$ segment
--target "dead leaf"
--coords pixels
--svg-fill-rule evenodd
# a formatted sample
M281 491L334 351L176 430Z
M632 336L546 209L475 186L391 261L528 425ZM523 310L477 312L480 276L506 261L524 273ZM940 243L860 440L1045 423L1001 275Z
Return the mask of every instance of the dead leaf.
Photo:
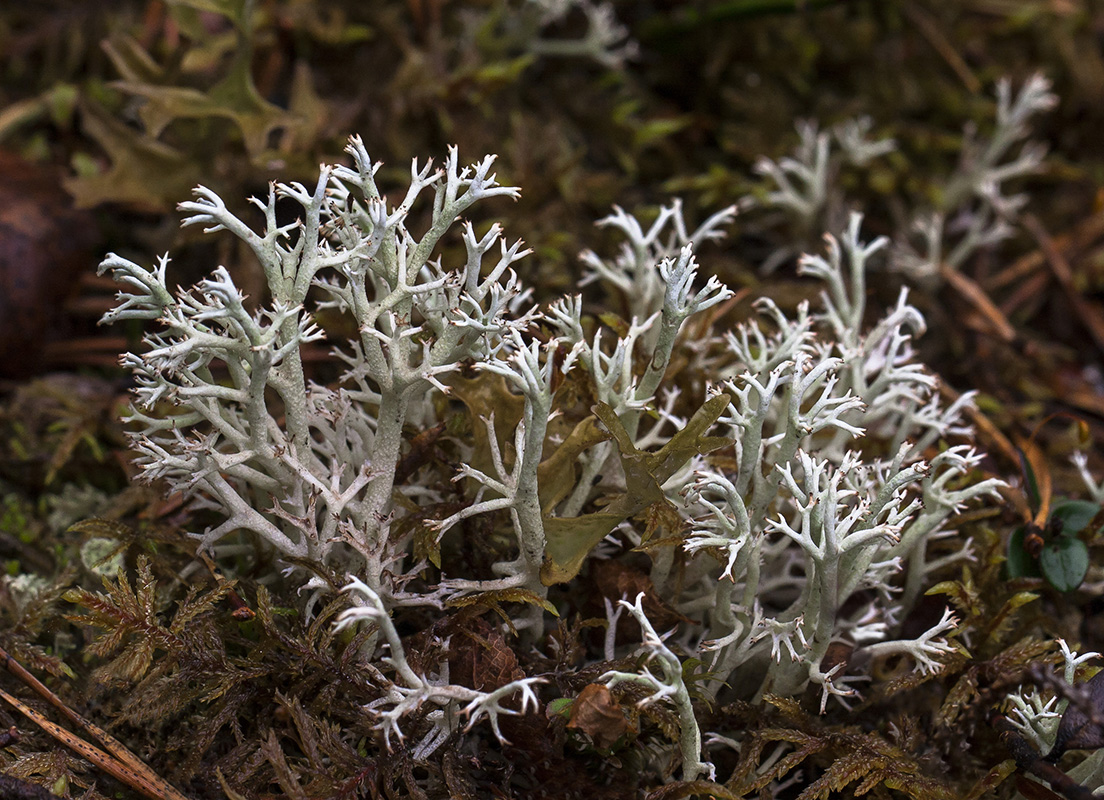
M610 434L599 426L597 417L591 414L577 424L559 447L548 457L543 460L538 468L538 488L542 510L546 514L551 514L555 507L575 488L578 472L575 465L579 455L586 450L610 438Z
M111 162L107 171L92 175L79 175L64 180L63 185L73 198L76 208L91 208L107 202L127 205L141 212L162 213L170 209L177 199L185 196L199 181L200 164L179 151L131 128L91 103L82 100L80 107L82 131L102 148Z
M269 147L269 135L276 129L294 130L302 120L294 114L267 101L258 92L252 76L252 41L248 31L239 29L232 59L224 77L205 91L187 86L171 85L166 74L134 38L119 34L108 39L103 48L122 77L111 85L144 100L139 113L150 137L157 139L171 123L179 119L223 118L232 122L240 131L244 145L254 161ZM318 108L303 91L307 88L300 84L297 98L304 108Z
M524 676L515 653L507 644L505 638L486 621L474 616L467 623L465 627L452 637L448 655L449 661L450 679L457 684L481 691L492 691Z
M470 415L471 433L474 449L471 466L488 474L494 474L487 425L483 422L493 415L497 444L507 470L512 466L514 458L512 448L513 434L523 415L525 401L523 397L510 391L509 385L504 377L490 372L481 372L470 378L459 374L449 376L448 383L451 394L464 403Z
M589 577L601 595L614 603L625 598L634 598L643 592L644 596L644 608L648 618L659 630L667 630L680 623L693 624L692 620L676 611L657 594L649 576L641 570L618 560L601 560L594 563L590 568ZM628 618L623 623L631 627Z
M613 697L608 685L592 683L584 687L573 703L567 728L580 730L590 736L597 748L608 749L621 737L632 729L619 704Z
M657 503L667 503L660 486L695 455L708 453L730 444L732 440L722 437L708 437L704 435L720 416L729 403L728 395L718 395L705 402L682 429L675 434L659 451L650 453L638 450L612 408L601 402L594 407L594 413L604 424L617 445L626 482L626 492L616 495L602 511L573 518L545 517L546 556L541 572L541 580L547 586L569 581L577 575L590 551L621 522Z

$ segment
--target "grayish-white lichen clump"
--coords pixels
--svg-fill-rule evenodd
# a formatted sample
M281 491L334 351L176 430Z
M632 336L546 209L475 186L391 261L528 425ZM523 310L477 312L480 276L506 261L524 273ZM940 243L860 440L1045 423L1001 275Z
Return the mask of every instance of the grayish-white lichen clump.
M968 544L935 547L952 515L996 491L997 481L974 479L978 459L964 415L970 396L947 406L911 346L925 322L904 293L880 320L868 326L866 272L890 246L884 237L864 242L858 213L825 240L824 253L802 256L799 269L825 287L819 312L804 304L789 314L764 299L758 317L729 328L687 322L704 311L716 315L734 293L718 277L700 280L695 249L722 236L736 210L729 207L691 231L676 201L646 225L619 208L602 222L623 234L625 244L612 260L587 251L581 283L597 282L621 297L631 319L611 328L586 315L581 296L532 297L512 266L530 252L493 225L481 231L462 219L478 201L520 194L496 181L490 156L466 168L452 149L440 169L413 163L407 190L389 200L361 140L350 140L351 166L323 166L316 185L276 184L257 205L262 223L255 230L203 186L183 208L186 224L232 233L249 247L264 273L272 297L253 310L222 266L191 289L173 290L166 256L150 270L113 254L100 265L126 287L106 319L156 322L141 351L124 357L138 384L129 427L142 472L219 513L222 522L196 535L201 546L216 553L245 530L277 555L310 597L329 591L326 576L341 575L353 606L340 621L374 628L364 654L382 691L370 708L390 744L415 708L432 724L414 751L424 758L457 730L486 717L500 738L499 717L536 707L536 680L526 677L486 693L450 682L447 662L424 673L412 669L391 618L398 609L486 591L522 591L534 602L515 626L534 641L544 627L549 586L572 579L588 559L611 558L632 547L648 548L655 596L688 622L657 632L638 596L606 607L612 628L626 609L642 629L640 669L605 673L602 682L641 684L680 716L682 774L687 780L711 774L679 657L698 657L714 675L704 690L715 697L727 683L753 698L818 691L821 711L832 697L848 701L874 658L902 654L921 672L938 671L957 623L949 611L920 637L900 638L901 624L939 567L970 556ZM523 408L511 430L493 413L473 421L489 451L478 461L474 438L451 443L464 457L453 475L396 481L411 429L434 427L459 372L500 378ZM446 480L464 481L467 503L426 525L436 542L491 512L514 546L489 575L465 575L446 559L438 583L425 583L426 562L414 558L415 525L401 525L414 507L442 503ZM1004 160L1023 135L1023 119L1050 102L1043 82L1033 82L1015 99L1002 87L997 139L970 149L968 186L958 189L989 231L1009 206L992 187L1038 163L1035 150ZM828 198L829 137L808 127L799 156L759 167L778 184L768 201L814 222ZM324 337L313 316L321 309L353 318L357 335L334 350L344 374L333 386L306 379L302 348ZM863 164L893 148L892 141L868 139L869 122L836 128L835 141L850 163ZM594 410L565 436L558 392L567 375L586 383ZM647 542L642 510L661 509L670 543ZM297 220L278 222L278 201L298 207ZM449 230L459 234L447 258L440 255ZM540 467L567 452L553 476ZM841 645L851 657L830 659L832 645ZM730 741L714 733L706 746ZM618 655L611 635L606 656Z

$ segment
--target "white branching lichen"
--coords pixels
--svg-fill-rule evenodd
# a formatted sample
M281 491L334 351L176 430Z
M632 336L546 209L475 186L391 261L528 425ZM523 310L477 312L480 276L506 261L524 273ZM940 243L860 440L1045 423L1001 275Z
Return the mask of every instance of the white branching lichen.
M820 704L853 696L870 658L903 655L922 673L939 670L957 623L949 613L914 640L893 638L935 569L970 554L966 547L928 551L953 513L997 491L998 481L972 478L977 462L962 415L971 398L946 407L910 345L925 323L904 292L880 322L866 328L866 271L888 242L860 240L861 216L851 215L841 236L826 236L826 254L804 256L800 269L825 285L822 313L801 305L791 317L766 300L760 318L721 333L688 320L729 300L734 292L717 277L699 280L696 246L719 239L735 208L724 209L691 232L676 201L646 225L620 209L604 221L626 237L614 261L584 253L588 277L620 295L631 316L622 326L595 323L576 294L536 308L512 267L529 252L493 224L480 235L472 221L457 226L465 258L449 268L439 254L444 236L477 201L519 194L494 180L492 155L466 168L452 149L441 170L414 162L402 199L389 201L375 180L379 168L356 137L348 147L352 166L324 166L316 185L275 184L258 206L264 223L255 231L205 187L183 206L187 224L230 233L246 244L263 270L272 297L253 311L223 267L189 290L173 290L164 257L151 271L113 254L100 265L125 286L107 320L158 321L142 352L123 357L137 383L130 430L142 472L222 514L222 522L195 536L216 554L230 536L246 530L280 559L313 599L343 575L352 606L338 623L371 631L362 654L381 695L368 706L389 746L413 717L422 733L414 757L425 758L456 732L485 718L500 741L499 718L537 708L537 678L522 678L487 693L449 681L447 659L426 675L412 668L392 616L407 606L433 606L479 592L514 593L529 605L514 627L536 643L544 627L549 585L572 580L588 560L645 544L647 510L656 511L669 537L651 550L653 590L685 621L661 637L646 616L642 596L606 610L612 627L626 609L644 632L641 668L604 674L607 684L637 683L653 690L645 702L671 704L678 716L683 777L711 777L680 654L699 659L708 669L700 690L715 698L726 685L744 688L749 698L819 692ZM408 427L434 427L461 372L513 403L473 415L471 434L454 438L461 466L437 465L405 481L396 480L411 439ZM470 575L446 559L434 574L414 551L491 519L502 556L488 574ZM313 315L322 310L349 315L357 333L333 352L345 371L333 387L306 380L302 349L324 337ZM858 163L877 156L891 144L867 140L865 124L836 132L840 143ZM411 508L442 502L451 479L470 496L437 519L415 519ZM589 414L559 393L568 376L594 399ZM278 223L277 202L297 207L298 221ZM854 658L829 663L833 644L846 645ZM765 169L785 186L794 164ZM692 380L673 381L675 354ZM611 633L604 642L607 659L618 649ZM423 197L429 201L422 217L412 213Z

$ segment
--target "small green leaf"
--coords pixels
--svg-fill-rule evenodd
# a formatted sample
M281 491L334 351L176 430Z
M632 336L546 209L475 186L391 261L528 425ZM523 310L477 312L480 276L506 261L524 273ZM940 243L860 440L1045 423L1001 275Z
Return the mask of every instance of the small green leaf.
M1025 528L1021 525L1010 535L1006 564L1007 578L1012 579L1026 577L1041 577L1038 562L1027 553L1024 548Z
M215 13L226 17L236 25L240 26L244 24L247 5L243 0L169 0L169 5L175 8L183 6L202 12Z
M71 84L59 82L42 96L54 124L63 128L69 127L75 111L79 97L79 89Z
M483 605L495 609L499 603L509 602L514 603L523 603L539 606L549 613L558 617L559 613L553 604L530 590L515 587L511 588L493 590L446 600L446 606L452 608L462 608Z
M682 117L650 120L642 124L634 125L633 130L633 142L636 147L641 148L657 143L686 128L692 122L689 116Z
M614 312L606 312L598 315L600 321L613 330L616 335L623 338L629 334L630 324Z
M435 567L439 569L441 565L441 558L440 543L437 531L423 524L416 528L413 539L413 554L416 561L428 560Z
M478 69L474 70L471 74L472 79L480 84L494 86L506 86L517 82L521 75L535 60L535 55L527 54L511 60L491 62Z
M560 716L566 719L570 716L571 708L576 698L563 697L553 700L547 704L546 713L546 717Z
M134 535L133 529L121 522L114 520L99 518L86 518L71 525L66 532L83 534L92 537L110 538L119 541L126 541L132 539Z
M1039 557L1039 566L1043 575L1054 588L1063 592L1072 591L1080 585L1086 575L1089 564L1089 555L1087 545L1079 539L1067 537L1058 537L1045 545Z
M1091 501L1079 500L1066 500L1056 505L1052 510L1051 515L1052 519L1056 517L1062 520L1062 535L1074 536L1086 529L1101 509L1100 505Z

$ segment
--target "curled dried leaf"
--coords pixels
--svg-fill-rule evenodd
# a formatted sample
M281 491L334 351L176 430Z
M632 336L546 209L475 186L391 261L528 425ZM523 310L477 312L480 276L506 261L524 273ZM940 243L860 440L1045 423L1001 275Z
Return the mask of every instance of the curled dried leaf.
M620 704L614 699L610 690L605 684L590 683L583 689L573 703L567 728L580 730L590 736L598 749L608 749L621 737L633 729L623 712Z

